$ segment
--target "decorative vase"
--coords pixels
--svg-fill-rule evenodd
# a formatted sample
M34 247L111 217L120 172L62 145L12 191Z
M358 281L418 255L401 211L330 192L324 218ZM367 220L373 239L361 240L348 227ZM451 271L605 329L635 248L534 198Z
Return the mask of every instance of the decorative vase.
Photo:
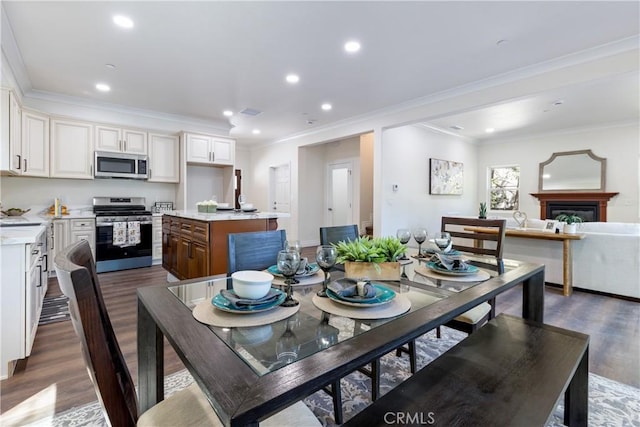
M371 280L388 280L399 281L401 276L400 266L400 262L386 262L378 263L345 261L345 277L356 279L367 278Z
M570 223L572 224L565 223L563 227L563 232L566 234L575 234L577 231L577 223Z

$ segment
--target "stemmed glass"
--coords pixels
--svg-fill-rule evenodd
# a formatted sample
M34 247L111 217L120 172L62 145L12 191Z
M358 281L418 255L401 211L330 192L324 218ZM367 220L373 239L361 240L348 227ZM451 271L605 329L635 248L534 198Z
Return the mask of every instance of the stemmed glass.
M434 235L434 242L439 249L443 252L448 248L451 243L451 237L450 233L446 232L436 232Z
M321 297L325 297L327 296L326 292L329 281L329 270L335 265L337 257L337 251L335 247L330 245L322 245L317 248L316 255L316 260L319 267L323 270L324 274L324 278L322 290L318 291L317 295Z
M422 259L426 255L422 254L421 247L422 243L424 243L427 238L427 233L428 235L426 228L418 227L413 230L413 236L415 240L418 244L418 257Z
M292 297L293 292L292 285L295 281L294 277L299 267L300 261L300 253L294 250L283 250L278 253L277 260L277 268L285 278L285 282L286 287L285 291L287 296L285 300L281 305L284 307L290 307L298 305L300 303Z
M329 323L329 314L323 311L321 321L316 330L316 343L319 349L325 349L337 343L338 341L338 336L336 328L332 327Z
M300 347L300 344L296 336L292 330L292 326L287 319L286 328L284 332L276 342L276 351L277 359L285 365L291 363L297 359Z
M402 229L398 229L396 235L399 240L401 244L405 245L410 241L411 237L411 232L410 230L405 228L400 228ZM403 255L401 259L407 259L406 254L407 253L403 254Z
M298 252L299 253L301 253L301 245L299 241L300 240L287 240L285 243L285 250L294 250Z

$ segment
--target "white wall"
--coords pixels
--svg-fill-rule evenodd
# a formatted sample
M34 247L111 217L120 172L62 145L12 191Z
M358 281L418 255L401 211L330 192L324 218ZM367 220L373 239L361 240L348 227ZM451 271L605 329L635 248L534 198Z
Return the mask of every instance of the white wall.
M594 129L568 130L561 133L492 143L484 142L478 147L478 163L477 190L481 201L486 200L486 179L487 169L492 166L520 164L521 175L520 190L520 210L526 213L529 218L540 218L539 200L529 194L538 192L538 177L539 163L546 161L555 152L591 149L594 154L607 159L606 191L621 193L609 201L606 219L610 222L640 222L638 177L640 173L638 164L639 152L640 127L637 123ZM489 212L487 215L506 216L498 212Z
M477 169L476 162L478 146L461 138L435 131L419 125L410 125L383 131L382 137L382 148L381 211L380 215L382 227L379 232L375 231L375 235L395 235L398 228L414 228L420 226L426 227L430 235L440 229L441 217L446 215L477 216ZM459 162L463 163L464 186L462 195L429 195L429 158L434 158ZM398 185L397 193L392 190L393 184ZM412 239L410 245L417 246Z
M92 206L92 197L100 196L107 197L113 196L122 197L145 197L148 208L156 201L168 201L175 202L176 184L152 183L144 181L117 179L99 179L91 180L38 178L22 177L1 177L0 182L0 195L3 209L12 207L40 209L45 208L53 204L55 197L60 197L63 204L71 208Z
M368 133L360 137L360 201L359 205L360 211L360 221L361 231L364 232L364 225L373 225L373 138L373 133Z

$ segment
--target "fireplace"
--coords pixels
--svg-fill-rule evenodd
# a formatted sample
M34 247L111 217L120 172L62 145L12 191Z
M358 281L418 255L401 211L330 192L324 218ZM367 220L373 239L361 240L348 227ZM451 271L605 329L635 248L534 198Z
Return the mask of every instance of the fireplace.
M595 221L602 222L607 222L607 205L609 200L619 193L616 192L545 192L543 193L531 193L531 195L537 198L540 202L540 219L554 219L559 213L569 213L579 215L586 222L591 222Z
M549 201L546 205L546 218L554 219L561 214L577 215L581 218L583 222L600 222L600 207L598 201L587 201L583 202L569 201Z

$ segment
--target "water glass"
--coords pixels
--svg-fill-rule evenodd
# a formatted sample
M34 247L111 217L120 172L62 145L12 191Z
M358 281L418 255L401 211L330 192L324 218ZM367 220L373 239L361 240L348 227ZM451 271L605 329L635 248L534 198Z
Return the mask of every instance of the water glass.
M329 270L335 265L337 258L337 251L335 247L331 245L322 245L317 248L316 255L316 261L318 265L324 272L324 277L323 286L322 290L318 291L317 295L321 297L327 297L326 291L329 281Z

